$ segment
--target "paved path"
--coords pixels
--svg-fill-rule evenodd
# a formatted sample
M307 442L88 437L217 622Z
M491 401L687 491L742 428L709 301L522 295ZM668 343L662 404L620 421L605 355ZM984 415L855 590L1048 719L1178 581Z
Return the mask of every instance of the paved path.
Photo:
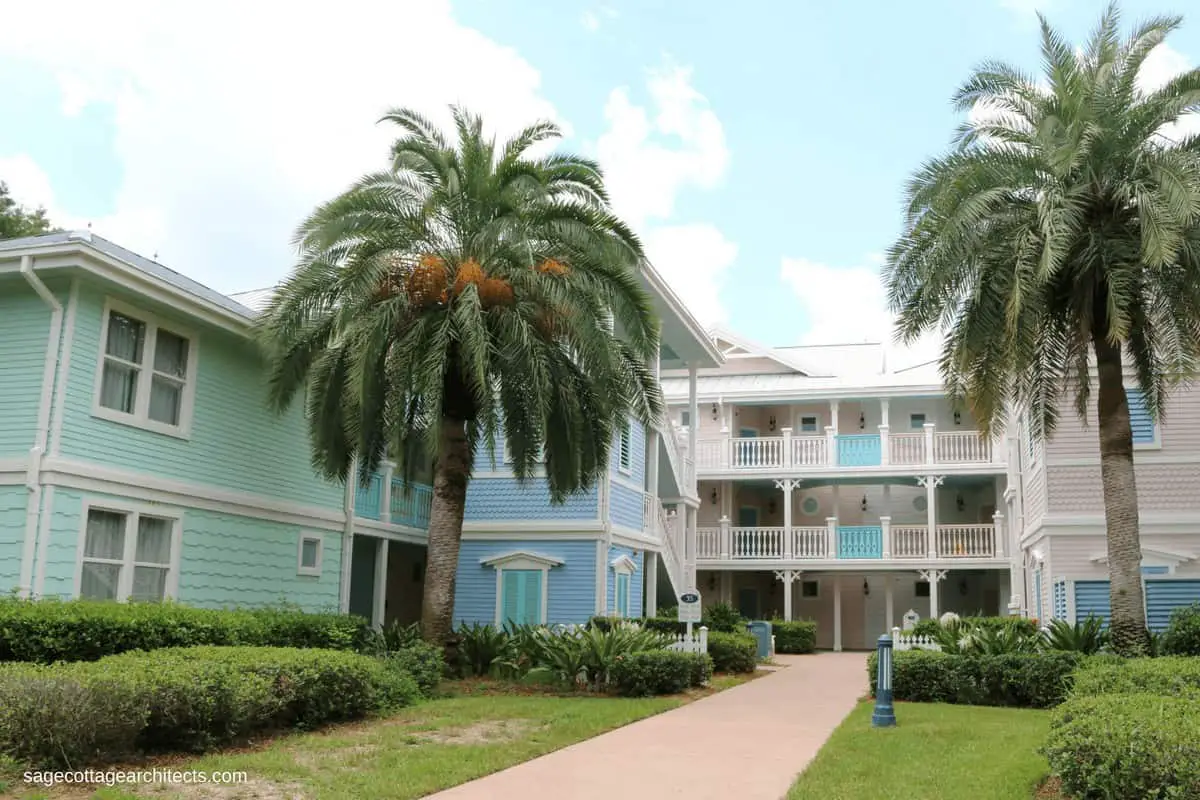
M433 796L440 800L634 800L677 797L695 800L778 800L867 689L864 653L829 653L812 656L777 656L779 662L788 665L767 676L654 717L643 720Z

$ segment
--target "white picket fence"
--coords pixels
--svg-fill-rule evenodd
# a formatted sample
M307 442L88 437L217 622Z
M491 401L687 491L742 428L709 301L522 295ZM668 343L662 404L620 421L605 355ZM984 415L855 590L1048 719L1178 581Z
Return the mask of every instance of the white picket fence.
M894 651L913 650L929 650L940 651L941 647L936 643L932 637L924 635L916 635L903 631L898 627L893 627L891 633Z
M668 644L666 649L689 653L706 654L708 650L708 626L701 626L689 636L685 633L675 635L672 643Z

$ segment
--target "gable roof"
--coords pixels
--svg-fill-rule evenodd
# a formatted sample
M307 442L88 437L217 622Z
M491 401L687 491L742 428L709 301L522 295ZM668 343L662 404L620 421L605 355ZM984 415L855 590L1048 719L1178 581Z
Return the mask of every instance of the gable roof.
M726 361L749 357L765 358L778 364L787 370L797 372L808 377L829 376L828 372L819 369L804 360L793 355L761 344L739 335L722 326L716 326L710 332Z

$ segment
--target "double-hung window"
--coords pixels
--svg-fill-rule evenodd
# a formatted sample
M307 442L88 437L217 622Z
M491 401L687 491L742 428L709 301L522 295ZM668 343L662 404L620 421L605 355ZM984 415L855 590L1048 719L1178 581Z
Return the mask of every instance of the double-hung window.
M185 436L189 427L195 379L195 347L193 339L162 324L152 315L110 305L105 312L94 410L97 416L169 434Z
M177 535L179 519L132 511L92 507L87 510L77 586L80 599L160 601L173 596L178 552Z

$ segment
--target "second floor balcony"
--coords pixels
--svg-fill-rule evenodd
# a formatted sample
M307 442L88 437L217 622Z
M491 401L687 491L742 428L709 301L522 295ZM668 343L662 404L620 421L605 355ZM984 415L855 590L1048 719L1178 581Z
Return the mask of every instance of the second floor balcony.
M432 498L432 487L419 483L407 483L398 477L391 477L390 481L383 475L376 473L371 479L357 487L354 513L356 517L384 522L421 530L428 530Z
M1003 448L993 446L991 441L978 431L960 431L939 432L933 424L926 424L922 430L893 433L881 425L878 433L841 434L828 426L822 434L795 434L785 427L778 436L731 436L701 439L697 441L696 468L701 476L726 473L753 473L851 470L894 467L901 468L936 466L986 467L1003 464Z

